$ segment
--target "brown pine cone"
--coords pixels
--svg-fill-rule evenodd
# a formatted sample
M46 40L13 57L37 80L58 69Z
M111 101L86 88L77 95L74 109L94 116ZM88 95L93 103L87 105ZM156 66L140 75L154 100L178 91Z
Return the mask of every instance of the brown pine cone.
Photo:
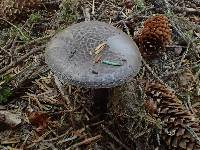
M159 52L164 50L166 45L171 41L171 31L169 25L168 18L163 15L157 15L151 17L144 22L144 27L139 31L139 35L137 36L139 45L141 52L144 57L154 57L158 56Z
M8 21L13 22L17 20L21 20L25 18L32 10L41 7L45 6L44 5L52 4L54 3L49 0L1 0L0 5L0 17L6 19Z
M200 142L199 138L200 134L200 125L196 118L194 114L193 114L183 106L181 101L168 89L163 85L158 83L151 83L147 88L146 92L147 98L146 102L144 103L150 104L154 103L153 107L152 105L147 105L146 109L153 113L155 117L161 119L163 126L161 133L161 135L163 139L169 147L170 149L181 150L200 150Z

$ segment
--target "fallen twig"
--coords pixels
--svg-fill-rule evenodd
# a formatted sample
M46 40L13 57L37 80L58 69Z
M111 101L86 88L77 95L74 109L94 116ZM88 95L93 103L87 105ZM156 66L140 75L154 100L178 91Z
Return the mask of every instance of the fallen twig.
M40 47L34 48L29 52L20 58L18 59L14 62L13 62L7 66L3 68L0 70L0 74L2 74L13 67L14 67L21 62L27 58L31 55L44 49L45 47L46 46L42 46ZM2 77L1 75L0 77Z
M192 14L200 16L200 10L192 8L188 8L184 7L185 8L181 7L175 6L177 7L173 7L173 11L179 13L187 12L185 13L188 14L192 15Z
M182 56L179 64L178 67L179 69L181 67L182 63L183 62L185 58L188 53L189 50L192 43L190 40L187 46L186 50Z
M101 125L101 127L104 131L105 132L113 139L126 150L130 150L130 148L129 148L124 144L114 135L103 125Z
M33 141L32 144L28 145L26 148L28 149L33 147L40 142L44 140L44 138L48 136L51 132L52 131L49 131L39 137L38 139Z
M161 83L163 84L168 88L174 92L176 91L174 90L161 79L159 78L151 68L143 58L142 61L147 69L149 70L147 71L151 71L150 72L154 77L156 79Z
M26 37L22 31L22 30L12 23L5 19L0 17L0 20L2 20L12 26L22 35L24 39L28 39L28 37Z
M15 52L19 52L21 50L25 48L29 45L31 45L35 43L37 43L44 42L42 41L50 38L54 35L50 34L52 35L49 35L35 39L22 45L23 46L19 46L19 47L15 49Z
M77 143L73 145L66 149L69 150L75 148L82 145L89 144L94 141L98 140L103 137L101 136L103 135L97 135L97 136L86 139L84 141Z
M67 108L69 107L70 110L72 110L71 106L72 106L70 101L68 97L65 93L63 89L63 87L61 83L57 77L58 76L54 76L56 87L57 85L58 90L59 90L62 97L66 102L68 106L64 106Z

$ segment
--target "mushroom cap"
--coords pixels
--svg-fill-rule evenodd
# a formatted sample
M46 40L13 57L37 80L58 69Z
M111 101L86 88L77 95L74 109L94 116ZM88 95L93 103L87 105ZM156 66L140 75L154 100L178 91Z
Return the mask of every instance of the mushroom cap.
M141 63L141 56L138 48L134 41L130 37L120 30L106 23L101 22L97 21L88 21L75 24L65 29L54 36L47 46L45 57L46 57L46 61L53 73L57 76L61 83L66 84L66 83L82 87L91 88L108 88L112 87L117 86L124 83L129 78L136 75L140 69Z

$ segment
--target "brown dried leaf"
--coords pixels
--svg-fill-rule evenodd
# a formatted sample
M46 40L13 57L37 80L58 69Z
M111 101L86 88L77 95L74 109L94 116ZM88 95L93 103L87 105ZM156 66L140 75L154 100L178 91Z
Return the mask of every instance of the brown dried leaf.
M48 123L48 119L47 115L41 112L31 112L29 115L29 120L31 124L37 127L36 131L39 133L42 133L45 128L46 130Z
M15 127L21 123L21 113L17 112L13 112L12 110L12 112L7 110L0 110L0 115L1 117L0 121L1 125L2 123L7 125L8 126L13 128L14 127Z
M195 84L197 79L195 77L190 69L185 69L185 71L179 74L179 87L183 90L187 91L190 90L188 91L192 90Z
M179 128L176 134L176 136L181 136L185 133L185 129L183 128Z

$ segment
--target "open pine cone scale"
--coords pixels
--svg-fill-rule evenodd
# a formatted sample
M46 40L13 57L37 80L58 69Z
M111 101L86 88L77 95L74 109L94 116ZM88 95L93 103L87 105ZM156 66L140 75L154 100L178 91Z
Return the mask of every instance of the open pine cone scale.
M162 127L161 136L162 138L169 147L169 149L180 150L200 150L200 138L199 140L200 132L200 125L197 119L194 114L193 114L183 106L181 100L178 99L175 94L168 89L163 85L158 83L152 83L147 87L146 94L147 97L145 103L149 103L153 104L156 109L156 110L152 111L152 108L148 108L150 107L150 105L146 105L146 109L151 111L150 113L154 112L153 116L160 119L163 125Z

